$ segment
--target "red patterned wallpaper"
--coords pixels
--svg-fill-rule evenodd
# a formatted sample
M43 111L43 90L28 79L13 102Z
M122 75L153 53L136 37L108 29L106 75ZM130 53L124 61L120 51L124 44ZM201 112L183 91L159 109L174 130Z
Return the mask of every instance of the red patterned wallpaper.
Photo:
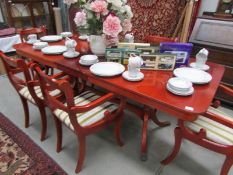
M171 36L175 29L176 25L178 22L180 16L185 5L186 0L127 0L130 5L134 14L134 16L132 20L133 26L135 30L135 39L138 40L143 40L144 36L149 35ZM72 19L73 19L74 15L77 10L71 8L70 11L70 18L73 31L76 31L75 26Z
M136 29L135 34L136 41L137 40L141 40L147 35L153 35L168 36L168 37L172 35L178 22L180 16L185 5L186 0L128 0L129 5L130 4L133 11L134 15L132 22L133 24L133 28Z

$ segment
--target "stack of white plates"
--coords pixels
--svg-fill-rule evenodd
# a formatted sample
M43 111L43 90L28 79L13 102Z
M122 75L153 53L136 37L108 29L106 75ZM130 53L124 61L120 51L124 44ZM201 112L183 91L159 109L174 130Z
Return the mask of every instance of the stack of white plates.
M188 80L181 78L176 77L169 79L169 80L167 84L167 89L174 94L182 96L187 96L193 94L194 90L194 89L191 82Z
M40 50L43 48L48 46L48 43L46 42L37 42L33 44L33 49Z
M81 65L90 66L98 62L98 57L95 55L85 55L80 58L79 62Z

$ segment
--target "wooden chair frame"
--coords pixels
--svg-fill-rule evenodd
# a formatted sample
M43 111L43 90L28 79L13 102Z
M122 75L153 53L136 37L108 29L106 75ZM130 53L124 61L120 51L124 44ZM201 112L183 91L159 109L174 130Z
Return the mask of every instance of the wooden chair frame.
M68 113L68 115L72 125L73 125L75 134L76 134L79 146L79 158L77 163L75 172L77 173L81 171L82 166L84 162L86 146L86 136L90 134L94 133L104 128L113 122L117 123L116 124L115 129L115 135L117 143L121 146L123 145L120 135L121 121L122 123L123 112L126 102L126 100L122 97L118 108L115 112L111 113L108 111L104 112L105 117L101 120L93 124L83 127L78 123L76 114L86 112L116 97L113 93L109 93L86 105L80 106L75 106L74 101L74 93L70 83L65 80L56 80L48 76L42 72L38 65L34 64L33 67L39 78L40 84L45 101L46 105L50 108L52 112L56 109L60 109ZM57 152L60 152L62 147L62 122L53 114L56 126L57 136L57 149L56 147ZM67 107L62 102L50 95L48 89L50 87L60 90L64 95L66 100Z
M191 130L185 126L185 121L179 120L178 121L178 125L175 129L174 133L175 135L175 145L171 154L160 163L164 166L168 164L173 160L174 160L180 149L182 141L182 139L186 139L201 146L218 153L226 155L226 158L224 163L222 167L220 175L227 175L230 169L233 164L233 145L224 145L207 139L206 134L206 130L203 128L197 133ZM215 121L228 127L233 128L233 121L229 120L226 119L222 117L208 111L206 113L201 116L203 116ZM220 88L227 94L231 96L233 96L233 90L223 85L220 85L219 89ZM158 174L160 174L162 167L161 168Z
M177 42L178 39L176 38L171 38L159 36L153 35L149 35L144 38L144 42L149 43L156 44L160 44L162 42Z
M41 35L47 35L47 30L46 26L40 26L42 27L34 28L30 28L19 31L20 36L21 40L22 44L23 43L25 42L25 38L29 35L32 34L36 34L38 38L40 34Z

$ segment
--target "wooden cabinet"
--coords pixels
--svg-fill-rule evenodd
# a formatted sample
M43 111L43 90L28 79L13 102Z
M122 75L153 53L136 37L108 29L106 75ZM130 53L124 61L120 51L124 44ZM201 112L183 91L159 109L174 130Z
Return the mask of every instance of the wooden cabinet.
M5 8L4 13L6 14L6 18L9 25L18 29L32 27L37 27L42 25L46 25L49 33L55 33L55 27L53 11L52 4L55 3L51 0L5 0L3 1L1 0L1 5L4 10Z
M209 57L208 59L209 61L221 64L225 66L225 73L221 83L223 83L228 86L232 88L233 88L233 19L229 19L210 17L203 17L197 19L196 23L191 36L190 39L190 43L191 41L194 45L193 54L194 57L198 51L203 48L207 48L209 51ZM218 92L218 98L229 104L233 105L233 99L226 95L221 92Z

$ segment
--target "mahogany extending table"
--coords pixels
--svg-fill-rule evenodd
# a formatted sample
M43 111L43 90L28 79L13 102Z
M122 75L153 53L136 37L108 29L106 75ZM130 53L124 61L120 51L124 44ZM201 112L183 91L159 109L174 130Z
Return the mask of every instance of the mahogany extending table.
M170 71L164 71L142 70L144 74L144 79L139 82L130 82L126 80L121 76L109 77L100 77L93 74L89 71L89 67L80 65L78 62L79 58L69 59L65 58L61 55L45 55L40 51L32 49L32 45L24 43L13 45L18 55L28 58L40 63L60 70L74 77L80 77L98 86L125 98L133 100L144 105L144 115L140 118L143 120L143 124L141 146L141 160L147 160L147 132L148 120L152 118L152 121L160 126L166 126L169 124L165 122L160 122L157 118L155 113L157 109L172 115L179 119L191 121L195 120L197 116L206 112L212 101L222 78L225 68L221 65L207 62L210 67L209 73L214 77L210 83L203 85L194 85L194 93L190 96L184 97L175 95L171 93L166 89L166 85L169 78L173 77L173 73ZM64 45L64 41L58 41L60 42L49 43L49 45Z

